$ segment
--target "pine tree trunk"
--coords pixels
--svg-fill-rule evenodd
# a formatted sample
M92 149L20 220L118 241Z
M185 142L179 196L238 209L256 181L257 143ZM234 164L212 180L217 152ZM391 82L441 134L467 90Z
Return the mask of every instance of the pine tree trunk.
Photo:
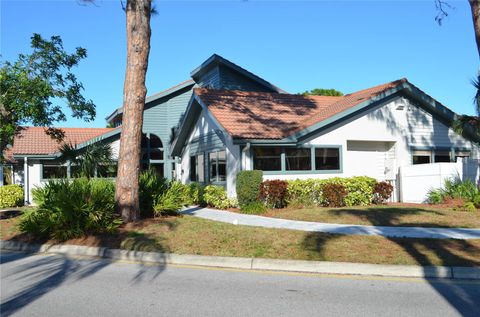
M122 129L121 133L116 186L116 198L117 210L125 223L139 220L139 185L138 180L140 168L141 148L141 140L143 121L143 112L145 104L146 92L145 82L149 56L151 31L150 27L151 5L151 0L127 0L126 8L127 52L127 63L124 87Z
M469 0L469 1L471 8L473 22L474 26L475 36L477 47L478 52L480 57L480 1L478 0Z

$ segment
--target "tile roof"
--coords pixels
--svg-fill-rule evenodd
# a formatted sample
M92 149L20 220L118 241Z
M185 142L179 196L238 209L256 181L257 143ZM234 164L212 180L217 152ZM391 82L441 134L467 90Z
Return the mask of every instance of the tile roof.
M7 158L11 158L12 155L45 155L52 154L57 152L61 143L51 137L45 133L46 128L42 127L24 127L14 139L13 147L7 150L5 154ZM106 133L115 129L113 128L58 128L65 132L65 136L63 142L71 143L76 145L82 143Z
M242 139L282 139L302 130L316 123L320 122L378 95L407 81L406 79L398 80L349 94L340 97L326 96L308 96L287 94L230 90L216 90L201 88L194 89L195 93L219 122L233 138Z

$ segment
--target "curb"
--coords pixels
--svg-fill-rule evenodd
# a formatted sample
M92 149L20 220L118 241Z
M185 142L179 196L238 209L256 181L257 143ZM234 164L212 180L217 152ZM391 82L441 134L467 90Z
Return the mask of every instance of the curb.
M114 249L110 249L103 247L92 247L72 245L28 244L16 241L0 241L0 250L32 253L59 254L69 256L79 256L96 257L119 261L132 261L165 265L169 264L229 268L249 270L260 270L331 274L392 277L427 278L435 278L465 280L480 280L480 267L419 266L411 265L384 265L357 263L314 261L290 260L251 258L187 255Z

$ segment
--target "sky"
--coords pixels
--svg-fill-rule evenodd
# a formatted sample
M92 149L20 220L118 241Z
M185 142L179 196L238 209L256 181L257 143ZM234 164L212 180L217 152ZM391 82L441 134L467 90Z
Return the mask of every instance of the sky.
M156 1L157 13L151 20L152 33L147 82L148 96L189 79L189 73L215 52L293 94L316 88L333 88L348 93L404 77L431 96L457 113L474 114L473 99L475 92L471 82L478 72L479 60L476 48L470 9L467 1L449 1L451 7L441 26L435 21L436 11L434 0L414 1L256 1L252 0L210 1ZM105 117L122 104L123 86L126 61L125 13L121 9L120 0L97 0L95 5L80 5L78 1L17 1L0 0L0 46L1 60L15 61L19 53L30 53L30 38L34 32L46 37L60 35L68 52L73 52L74 48L80 46L88 50L88 58L82 61L75 72L85 88L84 95L97 105L97 118L92 122L87 123L71 118L67 109L68 120L56 125L66 127L105 127Z

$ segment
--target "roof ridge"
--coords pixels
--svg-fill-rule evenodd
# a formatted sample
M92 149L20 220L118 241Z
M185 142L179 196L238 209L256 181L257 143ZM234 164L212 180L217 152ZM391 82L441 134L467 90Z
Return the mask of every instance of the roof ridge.
M383 86L387 86L393 84L397 84L404 83L408 82L408 79L404 77L401 78L393 81L392 81L381 84L376 85L368 88L363 89L350 93L346 94L343 96L341 97L346 97L355 94L365 92L365 91L374 89L379 88Z

